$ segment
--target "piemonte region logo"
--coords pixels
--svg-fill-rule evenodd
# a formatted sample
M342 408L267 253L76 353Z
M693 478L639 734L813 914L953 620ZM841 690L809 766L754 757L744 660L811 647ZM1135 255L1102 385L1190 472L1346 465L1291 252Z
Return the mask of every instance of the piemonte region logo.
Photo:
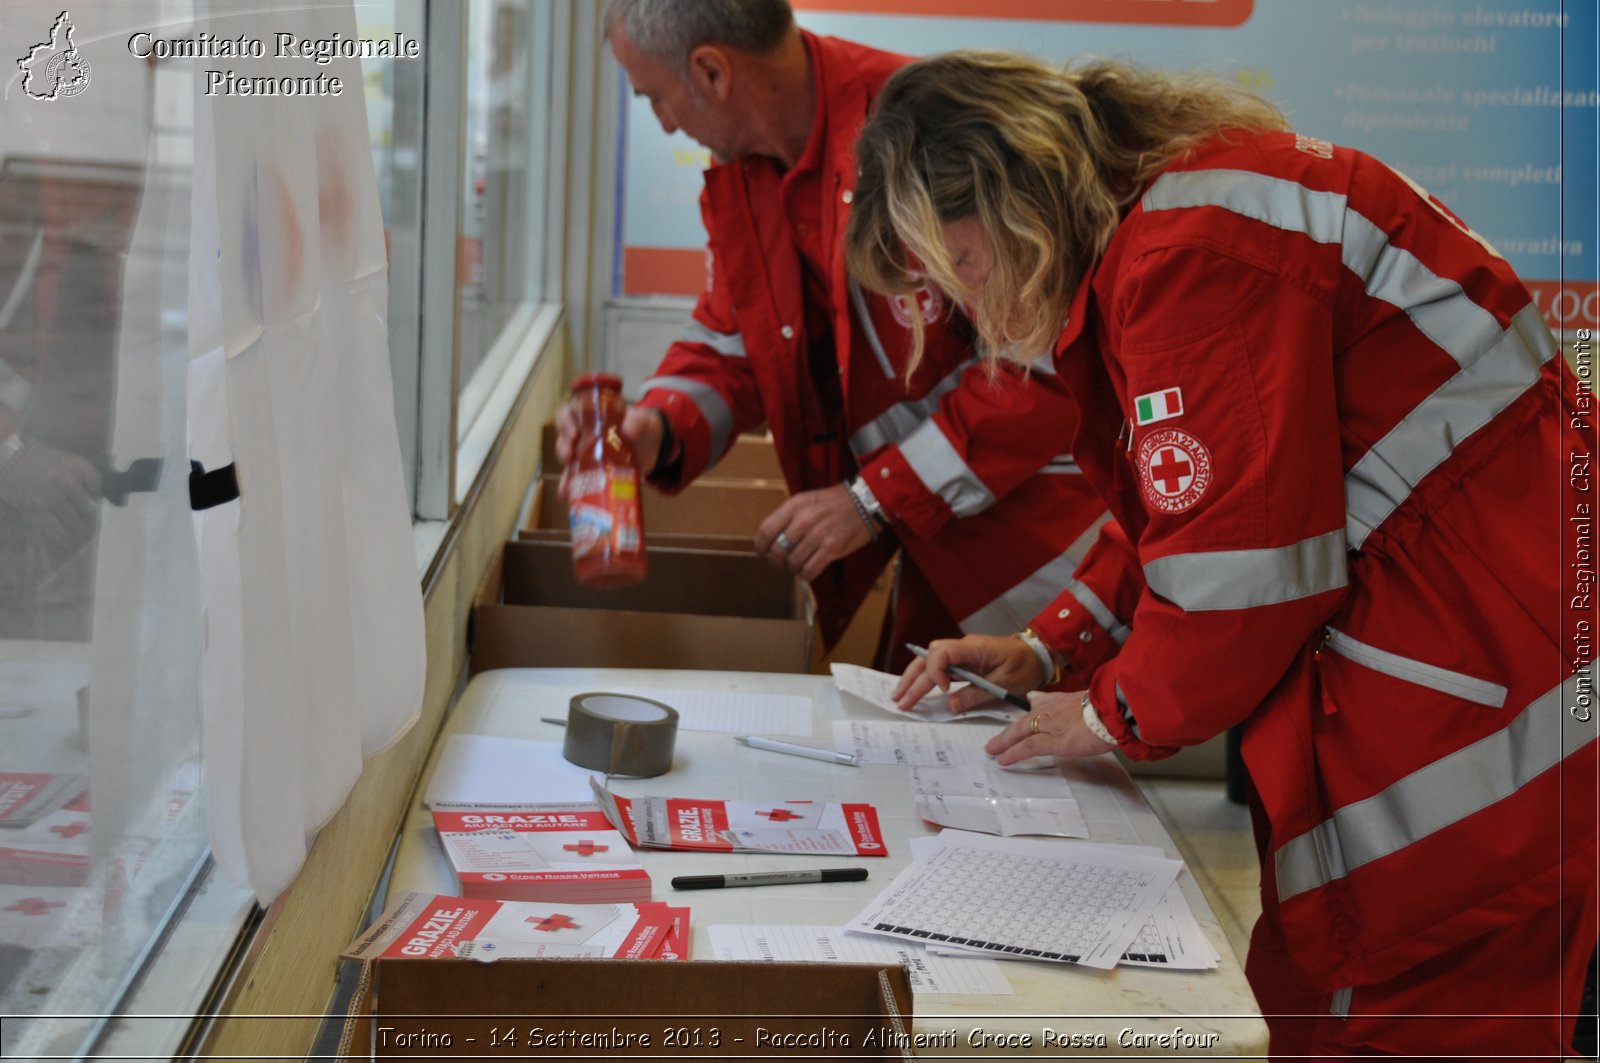
M39 100L52 101L77 95L87 88L91 75L90 66L73 41L74 25L67 11L62 11L52 26L49 40L33 46L17 63L23 75L21 84L26 96Z

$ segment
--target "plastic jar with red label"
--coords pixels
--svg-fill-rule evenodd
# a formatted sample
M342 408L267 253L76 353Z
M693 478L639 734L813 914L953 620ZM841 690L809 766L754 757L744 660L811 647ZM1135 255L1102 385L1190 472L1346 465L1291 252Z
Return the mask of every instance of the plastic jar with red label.
M580 428L568 483L568 507L576 580L590 587L616 587L638 582L647 574L640 493L641 479L631 447L620 436L625 407L618 376L595 373L578 377L571 390L577 406Z

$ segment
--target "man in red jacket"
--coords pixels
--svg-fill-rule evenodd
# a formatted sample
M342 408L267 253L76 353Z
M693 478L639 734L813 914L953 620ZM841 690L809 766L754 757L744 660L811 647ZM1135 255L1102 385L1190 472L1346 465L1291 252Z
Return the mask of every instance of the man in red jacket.
M863 292L847 279L840 247L855 185L854 140L878 88L908 58L801 31L786 0L613 0L604 19L615 56L668 133L681 130L712 151L701 206L709 238L709 277L691 320L627 416L623 430L655 487L678 491L717 462L739 432L768 424L792 496L759 526L757 549L811 584L825 643L835 642L897 545L905 552L891 625L886 625L877 663L897 668L907 661L902 643L963 632L1014 633L1066 582L1105 512L1066 451L1076 418L1044 350L1030 375L1013 365L990 374L974 355L970 327L931 287L919 292L920 316L902 302ZM570 409L558 414L558 456L569 460L577 426ZM907 374L910 337L918 319L925 320L924 355Z

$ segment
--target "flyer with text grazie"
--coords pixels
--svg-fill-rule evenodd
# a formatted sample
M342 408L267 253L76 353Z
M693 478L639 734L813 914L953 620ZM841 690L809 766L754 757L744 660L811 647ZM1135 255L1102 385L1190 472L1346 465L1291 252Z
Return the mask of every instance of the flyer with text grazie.
M591 787L614 826L637 847L724 852L749 852L855 856L888 856L874 806L863 803L821 803L803 800L759 802L650 796L632 799L613 793L591 777Z

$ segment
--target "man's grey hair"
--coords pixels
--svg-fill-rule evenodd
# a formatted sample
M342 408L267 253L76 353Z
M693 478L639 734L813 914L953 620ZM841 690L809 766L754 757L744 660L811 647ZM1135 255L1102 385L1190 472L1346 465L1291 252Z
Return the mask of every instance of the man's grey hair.
M608 0L603 25L608 35L620 24L630 44L643 54L657 58L680 70L687 70L690 52L702 44L718 44L761 55L777 46L794 27L794 16L789 0Z

